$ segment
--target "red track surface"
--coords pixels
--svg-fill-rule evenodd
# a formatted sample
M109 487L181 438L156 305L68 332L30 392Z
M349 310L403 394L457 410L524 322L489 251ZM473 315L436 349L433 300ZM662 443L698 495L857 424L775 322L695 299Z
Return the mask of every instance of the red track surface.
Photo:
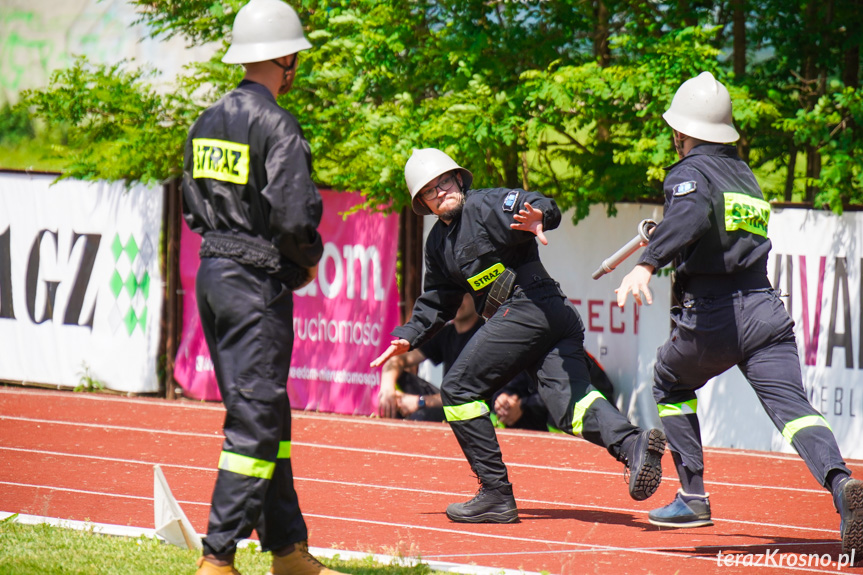
M294 412L292 455L297 488L313 546L392 555L418 556L430 560L557 574L716 573L863 572L863 568L839 567L838 518L828 493L818 486L797 456L730 450L707 450L707 477L715 526L688 530L661 530L647 523L646 511L671 501L678 486L670 457L664 457L664 481L655 497L643 503L629 499L620 466L602 449L581 440L557 434L507 431L498 434L520 510L520 523L508 525L468 525L451 523L443 513L447 504L471 498L477 486L448 426L356 417ZM0 511L153 529L153 464L160 464L176 498L197 531L204 534L221 441L222 407L218 404L114 397L0 387ZM725 566L716 557L723 554L769 554L760 566ZM800 558L800 554L830 555L830 563ZM857 476L863 476L863 461L849 463Z

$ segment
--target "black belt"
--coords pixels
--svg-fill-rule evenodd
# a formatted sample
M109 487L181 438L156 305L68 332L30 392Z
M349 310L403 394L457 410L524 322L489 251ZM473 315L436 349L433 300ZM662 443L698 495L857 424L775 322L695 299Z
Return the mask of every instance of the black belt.
M699 297L716 297L730 294L739 291L773 288L764 272L745 271L733 274L703 274L686 277L683 282L682 290L685 299L691 299Z
M541 280L551 278L540 261L534 261L519 267L514 271L507 267L491 285L483 308L482 315L486 320L490 319L501 305L509 298L515 285L524 287Z
M239 263L266 270L270 274L282 281L289 289L294 290L308 283L309 271L284 257L273 244L266 240L238 233L211 231L204 234L199 254L200 258L214 257L231 259Z

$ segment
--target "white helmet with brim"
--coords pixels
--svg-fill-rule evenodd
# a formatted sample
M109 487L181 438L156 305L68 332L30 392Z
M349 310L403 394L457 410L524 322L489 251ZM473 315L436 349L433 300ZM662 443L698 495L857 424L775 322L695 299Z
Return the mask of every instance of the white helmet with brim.
M473 177L470 171L458 165L452 158L442 151L435 148L425 148L423 149L414 149L404 168L406 184L411 195L413 211L420 215L428 215L432 213L421 199L419 191L430 182L439 176L450 171L457 170L461 173L463 190L467 190L471 185Z
M675 130L681 133L706 142L719 143L730 143L739 140L739 135L733 125L732 114L732 105L729 93L723 84L717 81L710 72L703 72L697 76L683 83L677 91L668 110L663 114L663 118Z
M238 11L233 24L231 45L221 61L230 64L244 64L267 61L297 53L312 47L304 35L301 21L294 9L280 0L251 0Z

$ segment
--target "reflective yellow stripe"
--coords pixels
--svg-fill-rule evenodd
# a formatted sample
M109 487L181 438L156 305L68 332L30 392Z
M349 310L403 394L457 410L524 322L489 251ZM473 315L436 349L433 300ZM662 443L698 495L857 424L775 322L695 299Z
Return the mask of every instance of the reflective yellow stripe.
M267 479L271 479L275 468L275 463L229 452L223 451L222 450L218 466L219 469L228 471L247 476Z
M673 404L658 404L659 417L665 417L678 415L695 414L697 410L697 399L693 399L685 402Z
M548 431L552 433L564 433L563 431L549 424L547 424Z
M505 265L498 263L478 273L467 280L474 291L480 290L490 284L505 270Z
M290 459L291 455L291 441L283 441L279 443L279 449L277 455L277 459Z
M595 400L605 397L600 392L596 391L592 391L574 405L574 409L572 427L573 434L580 434L583 428L583 418L587 410Z
M250 154L249 145L215 139L199 138L193 138L193 178L209 178L237 184L244 184L248 183Z
M771 208L769 203L761 199L738 193L725 193L724 197L725 215L725 227L727 231L742 230L766 237Z
M462 421L471 419L482 416L489 413L489 407L484 401L476 401L471 403L455 406L444 406L444 410L447 421Z
M808 415L794 420L786 424L782 432L783 437L790 443L791 443L796 433L804 428L814 426L821 426L832 430L828 422L821 415Z

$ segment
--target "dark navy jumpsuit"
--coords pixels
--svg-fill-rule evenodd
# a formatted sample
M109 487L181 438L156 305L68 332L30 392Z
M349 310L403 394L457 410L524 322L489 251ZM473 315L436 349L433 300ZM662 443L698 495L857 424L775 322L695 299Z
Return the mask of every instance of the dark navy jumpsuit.
M579 314L541 264L534 233L511 229L513 217L527 202L543 212L543 228L548 231L559 226L561 215L555 202L533 191L498 189L467 190L462 213L448 225L439 220L430 231L425 248L426 268L423 294L417 299L410 322L393 330L392 335L408 341L414 349L434 335L455 314L466 292L473 295L478 310L482 310L490 285L505 267L516 272L515 289L491 317L472 337L442 381L441 396L446 416L470 465L484 487L493 489L509 483L487 403L494 393L524 369L537 380L539 392L556 427L607 448L612 455L619 458L623 438L639 431L592 385L583 346L584 330Z
M310 176L312 154L295 118L277 104L269 90L260 84L245 81L203 113L191 128L186 144L183 184L185 219L193 231L203 235L196 291L200 317L226 411L223 448L220 458L203 553L218 556L233 555L237 544L256 528L264 551L278 549L307 539L307 531L294 488L291 464L291 412L286 388L293 344L293 292L308 276L306 269L317 264L324 250L317 229L322 213L322 199Z
M806 400L792 319L767 278L767 258L772 245L766 234L771 207L765 200L751 170L730 145L704 144L695 147L685 158L670 167L664 182L665 213L638 261L658 269L673 261L676 265L675 294L679 304L671 310L673 328L669 339L658 349L655 371L654 395L672 454L697 476L703 472L703 457L695 391L736 364L752 386L772 421L803 459L822 486L831 468L848 472L828 423Z

